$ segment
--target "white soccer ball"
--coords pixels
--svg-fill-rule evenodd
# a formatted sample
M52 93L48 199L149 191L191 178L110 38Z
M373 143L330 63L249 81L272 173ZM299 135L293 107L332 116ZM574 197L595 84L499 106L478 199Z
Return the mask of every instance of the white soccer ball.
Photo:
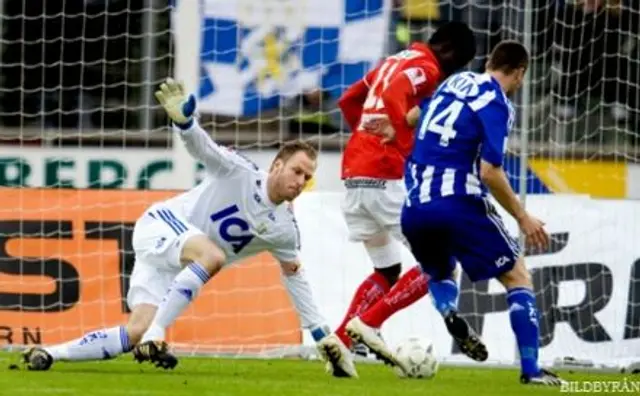
M433 342L430 340L413 337L407 339L398 346L395 353L397 359L404 363L405 367L410 368L408 373L398 367L393 368L400 378L414 378L429 379L434 377L437 372L439 366Z

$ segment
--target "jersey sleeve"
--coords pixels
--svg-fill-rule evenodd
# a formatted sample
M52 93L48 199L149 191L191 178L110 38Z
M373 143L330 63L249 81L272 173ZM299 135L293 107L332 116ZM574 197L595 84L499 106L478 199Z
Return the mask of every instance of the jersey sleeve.
M415 64L404 70L398 73L393 77L388 86L382 94L382 99L385 106L386 113L392 126L397 130L408 126L406 120L406 115L416 102L420 101L423 98L431 95L438 81L439 73L430 62L421 62Z
M204 164L208 172L218 175L222 175L230 173L236 166L246 161L231 150L220 146L214 142L208 134L194 121L192 126L184 130L174 126L174 131L179 134L187 150L192 157Z
M292 230L285 235L280 243L271 250L272 255L281 262L294 262L298 259L300 250L300 233L295 217L292 220Z
M339 99L338 104L344 117L346 122L352 131L356 131L362 112L362 107L367 97L369 84L367 80L370 76L370 71L364 78L353 84L347 89Z
M483 132L483 136L481 152L481 158L495 166L502 166L506 147L509 130L509 109L505 103L497 99L495 91L487 91L475 100L469 103L470 108L475 112L482 127Z
M404 73L411 83L414 92L414 96L419 100L423 98L431 96L440 82L441 74L439 68L439 66L429 61L425 61L417 64L404 70Z

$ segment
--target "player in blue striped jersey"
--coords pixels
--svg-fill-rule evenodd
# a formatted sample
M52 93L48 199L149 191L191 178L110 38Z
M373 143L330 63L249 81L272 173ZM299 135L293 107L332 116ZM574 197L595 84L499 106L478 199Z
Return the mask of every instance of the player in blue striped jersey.
M407 164L405 179L409 193L402 214L402 229L416 258L431 277L431 290L452 334L460 346L471 356L476 348L484 349L482 342L465 321L456 315L455 301L446 301L446 295L456 296L458 291L442 295L442 290L456 287L451 278L457 260L472 281L496 278L506 287L511 322L519 348L523 383L546 385L560 385L563 381L554 374L538 367L539 336L538 317L533 286L516 241L510 236L497 212L487 198L489 192L517 221L528 242L543 250L549 242L542 222L527 213L511 188L502 166L509 131L514 121L514 110L507 96L520 89L528 63L528 51L518 42L506 41L496 46L487 63L487 72L483 74L464 72L452 76L442 83L428 102L422 104L413 152Z

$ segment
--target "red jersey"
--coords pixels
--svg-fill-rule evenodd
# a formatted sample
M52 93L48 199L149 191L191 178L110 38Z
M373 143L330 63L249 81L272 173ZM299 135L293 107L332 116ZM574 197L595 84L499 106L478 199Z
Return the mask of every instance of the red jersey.
M406 121L406 114L423 99L430 96L435 90L442 76L439 64L429 47L421 43L413 43L408 49L388 57L378 66L366 74L364 78L347 89L339 100L339 106L352 132L342 157L342 179L357 177L366 177L389 180L402 179L404 174L404 165L406 157L410 154L413 144L413 128ZM361 126L368 120L378 118L385 114L396 132L394 141L385 144L381 142L382 137L365 131Z

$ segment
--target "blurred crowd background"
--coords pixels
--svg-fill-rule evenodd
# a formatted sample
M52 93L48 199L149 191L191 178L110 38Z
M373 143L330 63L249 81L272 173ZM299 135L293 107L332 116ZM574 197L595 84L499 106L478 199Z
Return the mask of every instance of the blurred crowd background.
M172 74L174 45L170 29L170 0L3 0L1 13L0 104L0 124L5 128L31 128L65 130L138 129L162 128L167 122L157 107L150 107L152 90L165 76ZM640 3L634 0L528 1L470 0L394 0L388 37L387 53L398 51L414 40L426 40L434 28L448 20L467 21L477 34L479 55L470 68L479 72L483 69L485 56L499 40L506 38L531 39L533 62L531 70L531 96L527 99L531 140L541 143L572 143L602 149L603 145L636 149L640 118ZM249 134L271 128L291 136L314 134L328 135L346 131L334 102L322 91L312 89L285 103L273 114L262 114L260 119L241 120L212 117L206 121L217 128L230 128L238 133Z

